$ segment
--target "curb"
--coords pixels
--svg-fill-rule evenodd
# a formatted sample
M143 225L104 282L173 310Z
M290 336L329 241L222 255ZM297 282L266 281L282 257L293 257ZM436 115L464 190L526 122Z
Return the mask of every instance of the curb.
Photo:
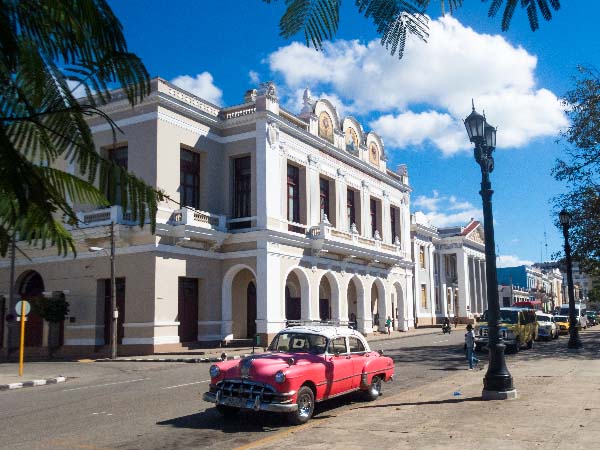
M121 358L115 359L105 358L92 360L95 362L159 362L182 363L211 363L224 361L219 357L197 358L158 358ZM395 336L368 340L369 344L373 343L413 337L424 335L434 334L440 331L440 329L434 327L430 328L429 327L427 332L422 332L418 334L403 334ZM231 356L226 356L225 360L235 360L244 358L252 355L252 353L246 353L248 354L243 354Z
M48 384L54 384L61 383L66 381L66 377L60 376L54 378L35 380L16 383L4 384L0 384L0 391L18 389L28 387L33 387L40 386Z
M114 360L109 358L99 359L95 360L95 362L169 362L192 363L207 363L220 362L224 360L224 359L217 357L212 357L208 358L119 358ZM225 360L235 360L244 358L252 354L240 354L242 355L226 356Z

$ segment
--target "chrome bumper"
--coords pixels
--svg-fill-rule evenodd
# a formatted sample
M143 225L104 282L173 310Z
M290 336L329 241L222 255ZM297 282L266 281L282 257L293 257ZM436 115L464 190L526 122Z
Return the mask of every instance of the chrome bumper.
M254 400L236 397L222 396L220 390L217 393L207 392L203 394L203 400L216 405L220 405L243 409L250 409L256 411L281 412L293 412L297 410L298 406L294 403L288 403L284 404L280 403L269 403L261 401L260 396L256 396Z

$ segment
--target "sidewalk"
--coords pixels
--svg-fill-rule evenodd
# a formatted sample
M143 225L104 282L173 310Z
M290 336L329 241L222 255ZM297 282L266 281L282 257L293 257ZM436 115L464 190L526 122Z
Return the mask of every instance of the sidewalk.
M0 391L28 387L41 386L48 384L66 381L70 374L64 372L62 361L47 361L40 365L27 365L27 373L22 377L18 377L18 363L0 363ZM115 360L108 359L90 360L80 360L84 362L108 362L112 363L125 362L167 362L208 363L221 361L223 353L227 359L237 359L242 358L252 353L252 347L228 347L219 348L195 349L174 354L174 353L147 355L136 357L119 357ZM373 334L366 339L371 342L412 337L427 334L440 333L442 329L433 327L415 329L405 332L396 331L389 335L382 333ZM254 352L263 352L263 347L254 348ZM461 331L461 325L457 330Z
M600 437L600 358L600 326L580 334L585 348L578 353L568 352L567 347L568 337L563 337L553 346L538 345L535 354L524 351L509 360L508 365L519 397L515 400L495 401L481 401L482 381L486 369L477 371L459 371L443 380L388 397L384 395L375 403L357 403L354 408L334 416L316 417L302 427L291 428L248 445L242 448L276 449L300 447L313 450L328 449L358 450L373 445L379 450L396 449L450 449L465 450L504 449L511 450L543 449L560 450L597 448Z

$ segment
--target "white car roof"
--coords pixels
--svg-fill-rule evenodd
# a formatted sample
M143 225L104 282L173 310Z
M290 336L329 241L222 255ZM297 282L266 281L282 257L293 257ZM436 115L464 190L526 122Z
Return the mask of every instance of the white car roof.
M282 329L279 333L290 332L305 333L322 335L329 339L340 336L349 337L354 336L360 339L364 344L367 350L370 350L368 343L364 336L358 331L348 327L338 326L301 325L303 326L295 326Z

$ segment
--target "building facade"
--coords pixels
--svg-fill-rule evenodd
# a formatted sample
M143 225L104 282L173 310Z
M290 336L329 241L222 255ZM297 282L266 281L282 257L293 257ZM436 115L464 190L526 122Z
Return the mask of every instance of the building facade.
M482 226L478 221L472 220L465 226L440 228L434 227L420 211L411 216L412 255L415 262L414 281L415 316L419 325L429 325L441 323L444 317L457 318L460 323L470 323L487 309L487 300L484 235Z
M506 267L497 269L499 288L502 292L501 298L505 299L501 302L504 306L508 297L509 306L518 301L528 301L535 302L543 311L550 312L567 301L563 288L566 284L563 285L563 276L556 263L544 263L531 266L524 265L513 267Z
M184 344L224 342L261 336L262 345L288 322L296 320L330 320L353 323L365 334L384 329L386 317L394 318L394 329L405 330L413 326L413 263L411 259L410 188L405 165L394 171L388 169L384 143L375 132L366 132L354 117L341 118L327 100L313 99L306 90L302 112L297 116L280 107L275 85L268 83L247 92L241 105L220 108L160 79L153 79L150 95L133 109L119 91L103 109L123 131L114 143L111 127L99 117L89 120L99 152L166 193L169 198L158 207L156 234L137 226L128 212L117 206L100 210L94 205L74 205L81 221L72 231L77 241L77 259L57 257L54 250L26 249L30 260L16 256L15 298L7 300L5 312L12 311L16 299L64 293L71 309L60 330L64 352L88 353L105 349L110 333L110 266L107 251L90 251L90 247L109 249L113 238L116 246L116 297L118 309L118 340L121 353L145 353L176 349ZM28 347L47 346L47 324L31 316ZM8 294L9 260L0 261L0 293ZM3 330L3 348L14 347L15 335L9 326ZM109 233L109 224L114 222L114 236Z

